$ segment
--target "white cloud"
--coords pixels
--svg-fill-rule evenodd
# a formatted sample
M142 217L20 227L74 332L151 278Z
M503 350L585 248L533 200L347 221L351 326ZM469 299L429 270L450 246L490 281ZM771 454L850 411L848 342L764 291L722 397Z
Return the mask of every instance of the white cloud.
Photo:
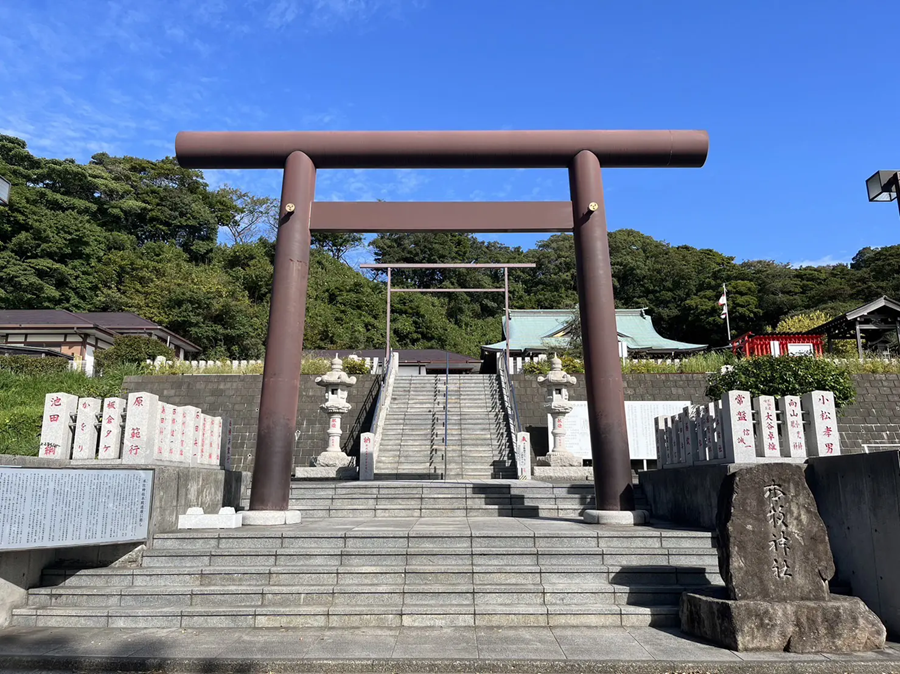
M846 265L850 264L850 260L837 258L830 254L818 259L808 259L789 263L792 268L798 268L808 266L823 266Z

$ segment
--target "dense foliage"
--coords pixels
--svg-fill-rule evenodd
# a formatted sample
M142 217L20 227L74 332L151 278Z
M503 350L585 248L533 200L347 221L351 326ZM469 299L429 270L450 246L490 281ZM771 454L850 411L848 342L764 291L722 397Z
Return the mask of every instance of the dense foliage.
M21 139L0 135L0 173L12 182L11 205L0 210L0 309L58 308L79 311L132 311L163 325L204 348L204 359L254 359L263 355L271 291L273 251L274 201L228 187L211 191L199 171L180 168L172 157L157 161L96 154L89 163L34 157ZM671 245L626 228L609 234L617 305L648 308L660 333L670 338L719 346L726 341L717 301L723 282L728 282L732 332L764 332L790 316L818 311L829 317L883 294L900 296L900 246L861 250L850 265L795 268L769 261L738 262L713 250ZM371 244L372 257L381 262L534 262L538 267L510 273L511 305L516 308L570 308L577 302L573 238L559 233L526 250L455 233L398 233L380 235ZM382 277L368 278L342 262L350 248L360 245L359 236L317 233L313 240L304 344L309 349L372 348L384 345L385 293ZM399 348L442 348L477 356L481 345L500 341L503 298L501 293L406 293L393 298L392 343ZM394 274L396 284L425 287L502 287L502 272L487 270L418 270Z
M48 357L38 358L22 355L2 355L0 359L0 371L4 371L19 375L29 376L65 372L70 369L68 359L60 357Z
M748 390L753 396L762 395L782 396L787 395L801 395L816 390L825 390L834 392L836 406L841 407L851 403L855 396L855 388L847 370L829 360L806 356L760 357L742 359L726 372L710 374L707 395L712 399L716 399L729 390Z
M111 348L97 352L95 364L98 370L103 371L127 364L142 365L148 360L153 361L159 356L172 361L175 357L175 351L158 340L141 336L117 336Z

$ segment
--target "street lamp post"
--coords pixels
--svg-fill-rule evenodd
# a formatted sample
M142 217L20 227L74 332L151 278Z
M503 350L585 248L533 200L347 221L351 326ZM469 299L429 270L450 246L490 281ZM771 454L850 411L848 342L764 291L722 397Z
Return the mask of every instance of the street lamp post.
M866 183L869 202L883 202L898 201L898 208L900 208L900 200L897 195L900 195L900 171L892 170L882 170L877 172L867 179Z
M0 206L5 206L9 204L9 199L11 183L2 176L0 176Z

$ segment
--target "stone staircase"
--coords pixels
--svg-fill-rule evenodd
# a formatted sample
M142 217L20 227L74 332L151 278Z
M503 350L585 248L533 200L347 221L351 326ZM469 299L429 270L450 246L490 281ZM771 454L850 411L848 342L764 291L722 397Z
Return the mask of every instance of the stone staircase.
M331 518L282 527L158 534L138 565L101 568L48 567L43 574L42 587L29 590L28 605L13 612L13 626L62 627L205 627L542 625L611 626L677 625L679 595L686 589L720 582L712 533L661 527L596 527L574 521L506 518Z
M500 396L500 382L497 375L420 375L396 378L386 418L375 468L375 478L383 480L444 479L476 480L515 477L514 451ZM447 414L446 472L445 467L445 409Z
M557 484L535 481L498 480L476 481L458 481L314 482L294 480L291 485L289 509L302 512L303 523L311 519L369 517L381 518L402 517L458 517L581 518L584 510L594 506L594 488L592 483ZM636 508L649 510L649 505L640 485L635 484ZM249 492L242 501L245 508L249 507Z

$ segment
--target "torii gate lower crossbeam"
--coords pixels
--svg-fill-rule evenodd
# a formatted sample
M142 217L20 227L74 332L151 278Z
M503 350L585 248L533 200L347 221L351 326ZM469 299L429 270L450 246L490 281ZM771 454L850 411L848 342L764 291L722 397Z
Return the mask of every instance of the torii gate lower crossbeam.
M250 506L251 511L288 511L298 403L311 231L317 229L313 206L316 168L568 168L583 341L596 506L600 511L628 511L634 508L613 290L600 167L700 167L706 162L709 135L702 131L429 131L413 132L181 132L176 139L176 155L185 168L284 168L281 208L276 245L274 278ZM372 205L373 225L368 225L364 206L322 209L323 231L341 231L343 217L359 217L358 226L348 222L347 231L428 231L428 220L411 221L414 214L422 214L422 205L394 210L410 220L399 223L385 222L385 210ZM564 231L558 204L536 207L533 214L520 205L509 208L514 224L494 226L492 219L505 217L498 206L468 205L478 216L475 231L540 231L542 217L547 223L546 231ZM451 225L444 216L438 228L446 231ZM467 231L464 217L457 231Z

